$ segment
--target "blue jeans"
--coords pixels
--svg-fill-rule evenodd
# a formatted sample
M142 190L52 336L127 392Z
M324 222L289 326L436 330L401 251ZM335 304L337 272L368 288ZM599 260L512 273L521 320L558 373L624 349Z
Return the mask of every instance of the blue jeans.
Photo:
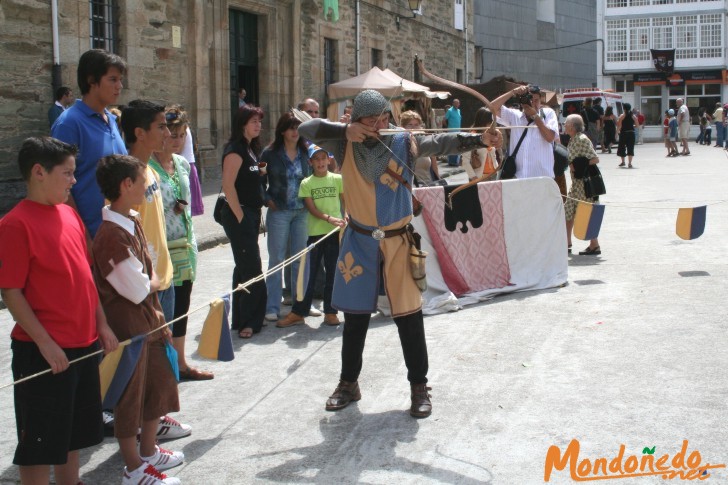
M175 297L175 293L174 284L165 290L163 290L158 292L158 297L164 314L165 322L169 322L174 319Z
M269 258L268 270L285 260L286 249L290 246L290 254L295 255L306 247L307 235L307 221L308 211L304 208L294 210L268 210L266 218L266 227L268 232L267 243ZM280 310L282 291L282 271L277 271L266 278L267 294L266 314L278 314ZM291 278L294 282L288 282L292 298L296 300L296 288L295 281L300 263L297 259L291 265Z
M313 248L309 254L310 275L305 292L305 296L301 302L295 301L291 310L297 314L303 316L308 316L313 298L318 272L322 258L324 262L325 280L324 294L323 298L325 314L336 314L337 312L331 305L331 300L334 282L334 277L339 251L339 245L338 234L334 234ZM314 243L323 237L323 235L309 237L307 243L309 245Z
M721 147L724 146L724 142L726 137L726 128L723 124L722 122L717 122L715 123L716 131L716 144Z

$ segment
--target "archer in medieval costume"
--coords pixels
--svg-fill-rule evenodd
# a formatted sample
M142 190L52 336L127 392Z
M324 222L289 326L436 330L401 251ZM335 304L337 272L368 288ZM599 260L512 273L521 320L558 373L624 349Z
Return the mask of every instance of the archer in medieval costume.
M345 323L342 342L340 382L326 403L326 410L336 411L362 398L357 380L362 367L362 356L371 314L376 311L380 285L384 287L399 334L411 389L411 416L428 417L432 407L427 385L428 359L421 306L421 294L410 268L410 248L412 236L413 199L411 193L415 159L419 156L435 156L459 153L487 146L502 146L502 136L498 131L479 134L447 133L431 135L414 134L404 131L382 136L377 131L389 128L390 106L384 96L373 90L365 90L354 98L351 124L330 122L324 119L313 119L299 126L300 135L329 151L340 163L349 222L342 238L331 304L344 313Z

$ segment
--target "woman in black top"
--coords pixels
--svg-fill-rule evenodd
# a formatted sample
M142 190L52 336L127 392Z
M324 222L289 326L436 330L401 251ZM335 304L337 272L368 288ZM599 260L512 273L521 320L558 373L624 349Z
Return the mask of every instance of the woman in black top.
M602 153L612 153L611 149L611 145L615 143L616 139L616 118L614 115L612 106L608 106L606 109L605 114L603 118L604 132L604 140L602 149Z
M636 116L633 114L630 103L624 103L623 106L625 111L618 119L617 124L617 128L619 132L619 138L617 154L621 159L620 167L625 167L625 156L628 156L628 167L633 169L632 160L634 155L635 133L635 127L637 124Z
M263 113L260 108L247 104L236 113L231 137L224 151L222 163L222 189L228 201L222 212L222 225L230 241L235 263L232 285L234 289L240 284L262 274L262 265L258 243L258 239L263 198L258 158L261 148L259 137L262 125ZM249 338L262 329L267 295L265 282L261 280L248 287L246 291L233 292L232 307L232 328L237 330L240 338Z

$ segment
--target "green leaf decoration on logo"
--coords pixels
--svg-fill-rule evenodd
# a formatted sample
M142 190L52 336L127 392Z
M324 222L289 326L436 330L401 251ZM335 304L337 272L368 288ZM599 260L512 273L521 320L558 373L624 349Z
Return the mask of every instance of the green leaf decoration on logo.
M643 454L647 454L651 455L655 453L655 451L656 447L654 445L651 449L648 447L644 447L642 451Z

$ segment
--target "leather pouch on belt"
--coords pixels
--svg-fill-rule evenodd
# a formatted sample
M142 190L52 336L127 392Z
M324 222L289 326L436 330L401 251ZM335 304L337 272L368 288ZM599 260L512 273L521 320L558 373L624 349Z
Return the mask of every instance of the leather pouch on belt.
M426 271L426 260L427 252L422 250L421 249L421 236L415 232L412 225L408 225L407 232L407 237L409 244L409 264L412 276L419 290L423 292L427 290Z

